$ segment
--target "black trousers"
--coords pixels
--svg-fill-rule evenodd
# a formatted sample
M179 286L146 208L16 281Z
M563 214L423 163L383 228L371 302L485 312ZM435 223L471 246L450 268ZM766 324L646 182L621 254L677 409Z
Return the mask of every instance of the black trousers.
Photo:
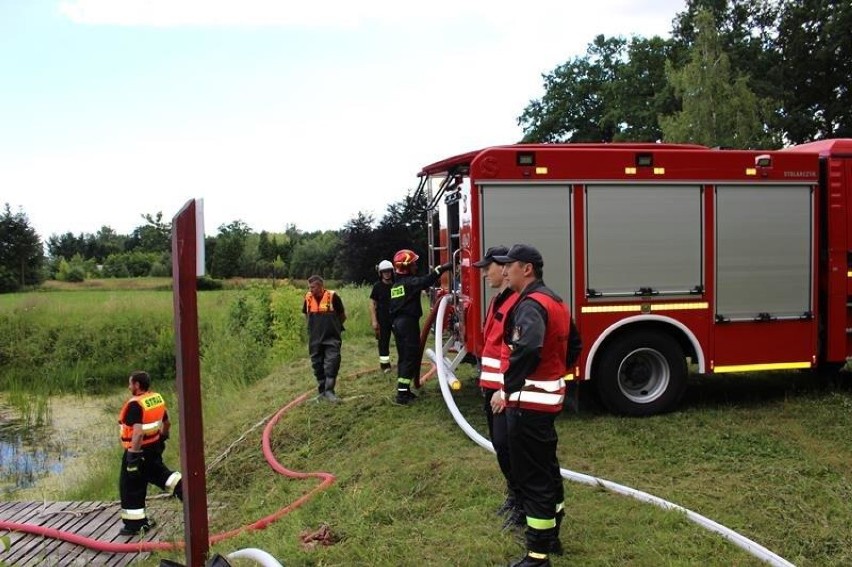
M528 550L540 553L548 553L558 536L556 525L556 506L564 501L564 490L556 452L558 439L554 424L557 414L534 411L516 408L505 409L512 477L520 494L527 519L526 540Z
M420 367L420 331L418 318L403 315L394 318L392 328L397 350L398 360L398 390L410 390L410 383L419 377Z
M334 339L327 339L323 341L311 342L309 349L313 371L318 384L318 392L321 394L325 391L326 379L336 379L338 374L341 363L341 347L342 341Z
M154 484L164 491L172 489L166 485L174 473L164 463L162 459L163 443L157 443L148 448L142 448L143 460L139 463L137 473L127 473L128 450L124 451L119 479L119 489L121 505L121 516L125 526L131 529L136 529L147 523L147 516L145 512L145 502L147 494L147 484ZM178 480L174 490L174 496L182 500L182 481Z
M484 388L481 389L484 398L483 408L486 416L489 434L489 438L494 448L499 467L506 481L507 491L508 495L519 501L520 497L517 491L511 476L511 461L510 457L506 416L505 411L494 415L490 402L495 390Z
M392 324L390 320L379 321L378 348L378 353L380 357L388 357L390 354L390 339L392 332Z

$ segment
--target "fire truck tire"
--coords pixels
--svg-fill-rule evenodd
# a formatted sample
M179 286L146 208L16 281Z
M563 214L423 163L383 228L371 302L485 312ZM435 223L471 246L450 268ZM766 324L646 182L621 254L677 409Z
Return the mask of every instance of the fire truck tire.
M677 405L686 389L687 377L687 364L682 348L674 338L662 332L644 330L628 333L614 338L605 348L596 364L593 378L601 401L611 412L632 416L646 416L669 411Z

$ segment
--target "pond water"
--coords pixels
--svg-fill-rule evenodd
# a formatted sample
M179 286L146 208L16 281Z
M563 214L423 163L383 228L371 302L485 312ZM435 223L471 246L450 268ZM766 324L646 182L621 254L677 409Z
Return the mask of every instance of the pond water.
M30 487L47 474L62 472L63 462L72 454L52 434L52 427L42 426L36 427L28 426L21 420L15 418L13 413L7 408L0 408L0 496L6 499L17 490Z

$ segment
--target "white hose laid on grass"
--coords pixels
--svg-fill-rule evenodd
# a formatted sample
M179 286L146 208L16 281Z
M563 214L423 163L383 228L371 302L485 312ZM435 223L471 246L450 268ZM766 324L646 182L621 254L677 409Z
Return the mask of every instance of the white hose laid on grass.
M562 478L589 485L602 487L613 492L631 497L655 505L664 509L682 513L691 521L710 531L720 535L755 557L777 567L795 567L795 565L757 543L734 531L708 518L681 506L644 492L606 480L561 468ZM461 429L477 444L493 453L494 451L492 444L474 429L461 414L453 398L449 384L450 380L455 380L455 376L451 377L443 355L437 357L436 353L443 353L442 336L445 311L451 296L447 295L440 299L435 326L435 352L428 348L427 355L435 362L442 395L450 412Z
M253 560L258 563L263 567L284 567L272 555L265 551L255 548L246 548L231 553L226 556L227 559L244 559Z

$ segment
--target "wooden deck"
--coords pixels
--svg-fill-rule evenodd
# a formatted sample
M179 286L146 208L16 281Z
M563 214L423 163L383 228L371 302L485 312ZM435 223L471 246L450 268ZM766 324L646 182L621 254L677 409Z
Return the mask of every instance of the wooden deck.
M105 542L122 543L131 543L143 541L174 541L183 539L182 507L173 500L148 500L147 507L148 515L158 522L154 529L140 536L120 536L118 532L122 526L119 515L120 505L116 502L0 502L0 520L30 524L52 528ZM62 541L25 533L0 531L0 536L8 535L11 541L11 548L0 554L0 565L36 567L59 567L93 565L114 567L128 565L148 557L149 553L105 553Z

